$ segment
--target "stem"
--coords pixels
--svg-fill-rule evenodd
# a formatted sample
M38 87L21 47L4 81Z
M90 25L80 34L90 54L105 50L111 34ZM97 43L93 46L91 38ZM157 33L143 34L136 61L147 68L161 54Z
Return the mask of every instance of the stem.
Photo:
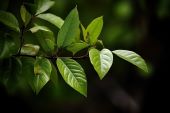
M24 36L25 26L22 26L21 30L20 41L20 47L18 53L19 55L21 53L21 49L23 45L24 41L23 34Z

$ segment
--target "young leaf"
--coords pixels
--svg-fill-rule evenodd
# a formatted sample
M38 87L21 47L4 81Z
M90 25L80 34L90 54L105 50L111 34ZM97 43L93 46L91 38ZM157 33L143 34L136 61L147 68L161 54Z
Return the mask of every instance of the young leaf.
M19 32L20 31L19 26L18 20L16 18L12 13L3 11L0 11L0 22L9 27L13 30Z
M102 79L103 79L105 75L106 75L110 68L113 62L113 56L111 51L107 49L103 49L100 51L96 49L92 48L91 50L90 48L89 54L90 60L94 68L98 74L101 80Z
M46 11L53 6L55 2L50 0L36 0L35 3L37 4L37 8L36 15L37 15Z
M24 23L26 27L29 22L31 18L31 14L26 10L25 6L22 5L20 11L21 16L23 23L24 21Z
M83 42L78 42L80 43L74 43L70 45L66 48L67 50L72 52L73 54L73 55L80 51L81 50L89 46L87 43Z
M35 62L34 65L34 71L35 77L33 77L33 84L35 89L34 89L37 95L39 92L50 79L51 71L52 71L52 67L50 61L48 59L40 57L37 57Z
M85 42L88 42L87 36L87 32L84 26L81 24L81 28L83 33L83 37Z
M56 62L57 62L57 66L59 70L59 71L61 74L66 83L72 87L73 88L80 93L85 96L87 95L87 85L86 76L84 71L80 64L78 63L74 60L67 58L58 58Z
M88 26L86 30L87 34L89 34L89 36L90 44L93 45L97 42L98 36L100 35L103 25L103 17L101 17L103 16L99 17L93 20Z
M115 51L111 51L119 57L135 65L146 72L148 72L147 66L143 58L139 55L132 51L124 50L113 50Z
M47 13L45 14L39 14L37 17L41 19L45 20L54 25L60 29L64 23L64 20L61 18L53 14Z
M27 44L23 45L23 47L21 49L21 54L26 55L32 55L33 56L37 54L40 48L38 45L28 44Z
M76 40L78 32L79 32L79 18L77 8L74 8L69 14L66 18L63 25L60 30L58 34L57 43L57 44L59 48L68 46Z
M53 51L54 49L55 44L55 40L53 32L46 27L42 26L36 26L32 28L29 30L33 33L35 33L37 39L40 44L41 48L46 52L49 53Z

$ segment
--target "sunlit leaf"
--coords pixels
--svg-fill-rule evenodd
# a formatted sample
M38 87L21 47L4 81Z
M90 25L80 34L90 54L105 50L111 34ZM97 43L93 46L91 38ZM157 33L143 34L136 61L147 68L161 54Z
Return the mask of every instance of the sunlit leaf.
M79 63L78 63L74 60L67 58L58 58L57 61L57 66L59 70L59 71L61 74L66 83L72 87L73 88L80 93L85 96L87 95L87 84L86 77L85 73L83 69L80 65Z
M45 13L47 14L39 14L37 17L47 21L52 24L59 28L61 28L64 23L64 20L61 18L55 15L50 13Z
M63 25L60 30L58 34L57 43L57 44L59 48L68 46L76 40L78 32L79 32L79 18L77 8L74 8L69 14L66 18Z
M7 26L13 30L19 32L20 31L19 26L18 20L16 18L12 13L3 11L0 11L0 22Z
M88 26L86 30L87 34L88 35L89 35L90 44L93 45L96 43L99 36L101 32L103 25L103 17L101 17L103 16L99 17L93 20Z
M54 4L56 2L49 0L35 0L36 5L37 3L37 8L36 15L37 15L46 11L51 8Z
M26 55L33 55L31 56L37 55L38 52L40 48L38 45L28 44L27 44L23 45L23 47L21 49L21 54Z
M101 80L102 79L103 79L105 75L106 75L110 68L113 62L113 56L111 51L107 49L103 49L100 51L96 49L92 48L91 50L90 48L89 55L91 63L98 74Z
M121 58L135 65L146 72L148 72L147 66L143 58L139 55L132 51L126 50L116 50L112 51L112 52Z

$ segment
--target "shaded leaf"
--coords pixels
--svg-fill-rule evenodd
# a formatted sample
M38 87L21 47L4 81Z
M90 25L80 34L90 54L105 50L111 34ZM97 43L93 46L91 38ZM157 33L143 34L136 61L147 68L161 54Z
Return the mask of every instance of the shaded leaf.
M79 18L77 8L74 8L69 14L66 18L63 25L60 30L58 34L57 43L57 44L59 48L68 46L72 43L75 42L75 41L77 37L77 35L79 31Z
M74 43L70 45L66 48L67 50L72 52L73 54L73 55L80 51L81 50L89 46L87 43L83 42L77 42L79 43Z
M35 76L33 80L33 84L35 89L34 89L37 95L39 92L45 85L50 79L51 71L52 71L52 67L50 61L48 59L40 57L37 57L35 62L34 65L34 72Z
M19 32L20 31L19 26L18 20L16 18L12 13L3 11L0 11L0 22L9 27L13 30Z
M24 5L22 5L20 10L21 18L25 25L26 26L29 22L31 18L31 14L27 11Z
M139 55L132 51L126 50L116 50L112 51L112 52L121 58L135 65L146 72L148 72L147 66L143 58Z
M57 66L59 70L59 71L61 74L66 83L69 85L73 88L80 93L85 96L87 95L87 84L86 77L85 73L83 69L80 65L79 63L78 63L74 60L67 58L58 58L57 61Z
M50 13L45 13L47 14L39 14L37 17L47 21L54 25L60 29L64 23L64 20L61 18L55 15Z
M103 17L101 17L103 16L99 17L93 20L88 26L86 30L86 31L89 35L89 40L91 45L94 45L96 43L99 36L101 32L103 25Z
M26 55L33 55L31 56L37 55L38 52L40 48L38 45L28 44L27 44L23 45L23 47L21 49L21 54Z
M90 48L89 55L91 63L98 74L101 80L102 79L103 79L105 75L106 75L110 68L113 62L113 56L111 51L107 49L103 49L100 51L96 49L92 48L91 50Z
M55 45L55 40L53 32L46 27L44 26L38 26L38 25L34 27L29 30L33 33L35 33L37 39L41 47L45 52L49 53L53 52Z

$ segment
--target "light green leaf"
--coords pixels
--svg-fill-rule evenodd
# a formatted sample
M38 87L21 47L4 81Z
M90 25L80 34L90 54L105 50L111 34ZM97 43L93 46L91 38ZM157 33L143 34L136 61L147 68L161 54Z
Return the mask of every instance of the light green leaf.
M25 6L22 5L20 11L21 16L23 23L24 21L24 23L26 27L29 22L31 18L31 14L26 10Z
M110 68L113 62L113 56L111 51L107 49L103 49L100 51L96 49L92 48L91 50L90 48L89 55L91 63L98 74L101 80L102 79L103 79L105 75L106 75Z
M33 55L31 56L37 55L37 54L39 51L40 47L37 45L30 44L26 44L22 46L24 47L21 48L21 54L26 55Z
M89 36L90 44L93 45L97 42L97 40L101 32L103 25L103 17L101 17L103 16L99 17L93 20L88 26L86 30L86 31Z
M60 30L58 34L57 43L57 44L59 48L68 46L72 43L75 42L75 41L77 37L77 35L79 31L79 17L78 13L77 8L74 8L69 14L66 18L63 25Z
M18 20L16 18L12 13L3 11L0 11L0 22L9 27L13 30L19 32L20 31L19 26Z
M50 61L48 59L40 57L37 57L35 62L34 65L34 71L35 77L33 77L33 85L35 89L34 90L36 93L37 95L39 92L45 85L50 79L51 71L52 71L52 67Z
M50 13L45 13L47 14L39 14L37 17L47 21L52 24L59 28L60 29L64 23L64 20L61 18L55 15Z
M37 8L36 15L37 15L46 11L52 7L55 3L54 1L48 0L36 0L35 3L37 4Z
M37 39L41 47L44 51L48 53L53 52L55 44L55 40L53 32L46 27L44 26L36 26L32 28L29 30L33 33L35 33Z
M86 76L84 71L80 64L78 63L74 60L67 58L58 58L56 62L57 62L57 66L59 70L59 71L61 74L66 83L72 87L73 88L80 93L85 96L87 96L87 85Z
M132 51L126 50L116 50L112 51L112 52L121 58L135 65L146 72L148 72L147 66L143 58L139 55Z
M81 28L83 33L83 37L85 42L88 42L87 36L87 32L84 26L81 24Z
M67 50L72 52L73 54L73 55L80 51L81 50L89 46L87 43L83 42L78 42L80 43L74 43L69 46L66 48Z

